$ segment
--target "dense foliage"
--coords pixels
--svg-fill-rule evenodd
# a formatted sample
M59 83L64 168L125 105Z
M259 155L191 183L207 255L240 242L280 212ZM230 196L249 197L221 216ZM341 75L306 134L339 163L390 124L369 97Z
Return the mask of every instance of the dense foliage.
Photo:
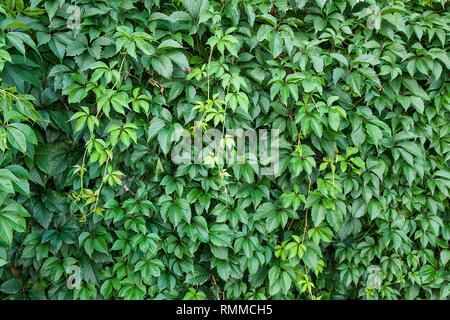
M76 0L2 0L0 8L0 299L447 299L449 294L449 268L450 112L448 39L450 15L445 1L267 0ZM178 164L172 161L171 150L183 137L183 130L205 130L216 127L222 134L221 146L236 148L224 129L280 129L279 171L273 175L262 173L265 162L221 164L215 154L208 154L202 163ZM370 268L379 268L380 287L367 286ZM80 267L81 286L73 290L66 281Z

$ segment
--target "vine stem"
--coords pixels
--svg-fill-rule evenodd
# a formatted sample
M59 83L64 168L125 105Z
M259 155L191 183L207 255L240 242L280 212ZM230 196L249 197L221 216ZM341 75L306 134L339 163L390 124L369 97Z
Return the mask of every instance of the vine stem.
M311 299L314 300L316 299L314 294L313 294L310 286L309 283L312 283L309 280L308 274L308 270L305 264L304 266L305 272L305 276L307 283L308 281L308 292L310 296Z
M110 159L108 155L107 155L105 163L105 167L104 171L103 178L99 187L96 192L98 191L98 195L96 198L95 206L93 210L92 211L93 213L97 209L98 203L99 198L101 190L104 184L105 179L104 178L106 174L108 166L109 160ZM111 153L117 144L118 144L119 140L119 139L118 139L111 149ZM120 134L119 137L120 138Z
M307 224L308 218L307 220L308 213L308 209L306 209L305 214L305 220L304 229L302 237L302 243L303 245L307 229Z
M83 179L84 173L83 171L85 163L85 159L87 151L87 148L85 148L82 161L82 167L80 177L81 180L80 185L80 193L83 189Z
M103 178L99 187L96 192L98 192L98 196L96 198L94 209L87 214L88 215L83 215L84 217L88 216L97 210L100 193L102 188L104 184L104 177L106 174L108 166L109 159L110 159L108 155L106 158L105 164L105 168L103 176ZM120 75L121 75L125 60L127 56L127 52L125 51L123 55L123 57L119 70L119 76L116 80L111 90L114 90L120 79ZM84 165L86 153L87 149L86 148L83 156L82 165L83 166ZM81 173L81 190L83 190L83 173ZM111 153L117 144L119 140L118 139L112 148L111 149ZM100 107L97 111L96 117L98 117L100 113ZM91 136L91 140L92 139L96 136Z
M215 45L214 44L211 48L208 61L207 79L207 91L208 101L210 97L210 78L209 73L210 69L210 65L212 57L213 51L215 47Z
M0 89L0 92L5 94L9 94L10 95L16 99L18 99L15 94L3 89Z
M305 212L305 220L304 229L302 237L302 243L303 245L304 241L307 229L308 213L308 209L306 209ZM308 189L308 196L310 193L311 184L311 180L308 175L308 182L309 180Z
M119 81L120 79L120 74L121 74L125 59L126 59L127 53L128 52L125 52L120 66L119 71L119 76L115 83L114 84L111 90L113 90Z

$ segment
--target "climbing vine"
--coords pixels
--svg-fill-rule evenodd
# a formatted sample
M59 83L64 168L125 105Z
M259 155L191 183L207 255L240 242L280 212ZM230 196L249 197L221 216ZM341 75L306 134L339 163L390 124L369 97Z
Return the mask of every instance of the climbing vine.
M450 96L448 39L450 18L447 1L323 0L75 0L7 0L0 3L0 299L449 299L449 282ZM278 146L266 153L262 142ZM178 147L187 158L178 159ZM243 131L245 140L235 140ZM265 133L253 139L252 132Z

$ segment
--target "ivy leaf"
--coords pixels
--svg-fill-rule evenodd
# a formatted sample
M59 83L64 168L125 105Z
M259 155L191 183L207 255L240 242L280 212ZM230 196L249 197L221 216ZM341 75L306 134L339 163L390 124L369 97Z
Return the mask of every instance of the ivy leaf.
M272 35L272 37L270 43L270 50L274 58L278 57L282 51L283 49L283 41L281 36L278 32L274 32Z
M8 128L7 135L8 142L15 148L22 152L23 153L25 153L27 149L27 144L25 135L18 129L12 126Z
M155 137L166 125L166 123L162 120L158 118L154 118L150 123L150 125L148 131L148 141L149 141Z
M431 99L429 97L428 95L417 82L416 80L412 79L404 79L403 77L402 81L403 85L413 94L427 101Z
M166 78L170 78L172 74L173 68L171 61L166 55L163 55L156 58L152 58L151 63L155 71L161 75Z

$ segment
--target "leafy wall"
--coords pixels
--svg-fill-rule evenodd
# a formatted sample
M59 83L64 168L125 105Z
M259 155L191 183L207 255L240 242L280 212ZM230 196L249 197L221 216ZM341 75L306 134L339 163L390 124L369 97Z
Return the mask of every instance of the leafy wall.
M114 0L42 1L2 0L0 7L0 149L0 299L413 299L448 298L450 152L449 81L449 15L447 1L216 0ZM226 135L227 129L276 129L280 131L279 171L272 175L263 173L264 162L219 163L215 154L207 154L201 163L176 164L170 154L186 131L215 129L223 133L220 145L232 151L237 147Z

